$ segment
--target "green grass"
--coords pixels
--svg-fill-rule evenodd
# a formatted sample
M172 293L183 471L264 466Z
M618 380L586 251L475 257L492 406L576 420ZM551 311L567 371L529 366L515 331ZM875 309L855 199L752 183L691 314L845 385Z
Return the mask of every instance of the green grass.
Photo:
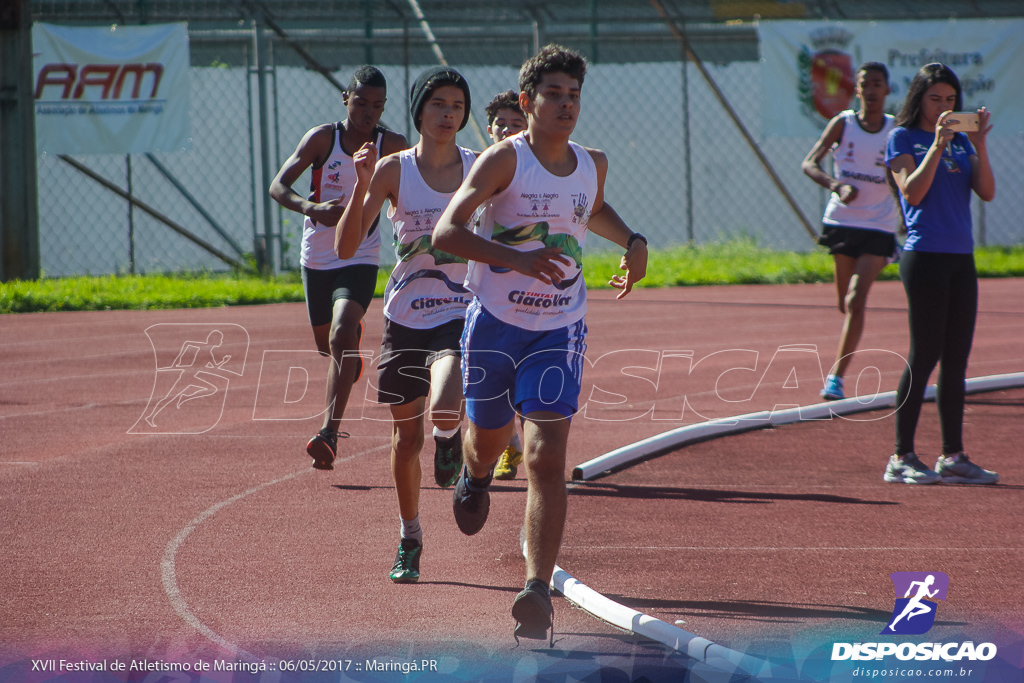
M266 279L247 275L194 273L196 274L46 278L35 281L14 281L0 284L0 313L129 309L160 309L210 307L304 301L299 274L289 273ZM694 247L675 247L651 252L647 278L638 285L644 287L746 284L774 284L827 282L832 280L832 259L822 250L804 253L767 250L747 240ZM1024 277L1024 246L979 248L975 255L979 274L983 277ZM590 289L606 289L609 277L619 273L620 252L593 252L585 257L586 282ZM382 295L388 274L385 268L378 275L377 294ZM896 266L888 266L881 279L896 279L898 274Z

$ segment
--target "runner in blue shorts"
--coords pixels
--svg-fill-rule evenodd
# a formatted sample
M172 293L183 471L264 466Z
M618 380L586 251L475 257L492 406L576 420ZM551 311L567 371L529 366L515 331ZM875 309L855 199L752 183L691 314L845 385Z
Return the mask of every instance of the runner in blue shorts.
M498 429L510 423L516 416L545 411L551 411L570 418L577 410L585 357L587 328L583 319L562 328L534 331L507 323L490 313L478 299L473 299L467 311L466 324L462 339L464 377L463 381L468 417L474 424L487 429Z
M582 247L589 230L627 249L621 265L626 272L611 279L624 297L646 273L646 239L631 231L602 197L608 163L603 151L586 149L570 141L580 110L580 95L586 68L585 58L571 50L552 44L522 65L519 102L528 119L528 130L495 144L483 153L434 228L434 246L470 260L466 285L473 293L463 334L463 388L467 401L468 430L463 449L464 467L455 486L453 508L457 525L466 534L478 533L488 516L491 471L509 440L517 415L524 420L524 459L528 488L525 518L526 586L512 602L516 637L545 638L552 627L553 611L548 589L561 541L567 506L565 478L566 455L571 419L577 408L585 342L586 290L582 276ZM473 219L481 205L484 213L472 232Z
M519 104L518 91L508 90L500 93L494 97L485 109L488 125L486 131L494 144L527 129L526 117ZM523 457L523 446L517 430L513 430L510 442L499 458L494 470L494 479L511 480L515 478Z

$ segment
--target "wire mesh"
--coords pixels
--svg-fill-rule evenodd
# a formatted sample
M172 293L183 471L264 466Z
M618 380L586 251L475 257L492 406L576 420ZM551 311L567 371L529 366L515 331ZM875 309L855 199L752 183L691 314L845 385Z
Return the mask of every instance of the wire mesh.
M802 175L799 164L815 139L784 139L764 135L760 112L765 93L758 49L755 16L818 19L859 19L1024 16L1017 2L952 2L858 3L703 0L599 0L499 3L486 0L357 1L255 0L32 0L33 20L71 24L190 22L191 149L150 156L90 155L77 160L142 202L163 218L141 210L52 154L39 156L39 209L42 268L47 275L227 269L225 262L168 225L169 221L235 259L248 260L267 241L269 265L280 271L297 268L302 217L265 201L266 185L309 127L344 118L341 92L323 73L344 85L359 64L376 63L389 79L389 99L382 123L416 140L408 113L408 86L421 70L442 58L464 74L472 87L474 123L459 134L459 144L478 150L486 146L484 105L498 92L516 86L518 65L544 43L559 42L577 48L592 61L583 92L583 110L574 138L582 144L605 150L611 162L605 196L632 227L645 233L654 247L748 239L770 248L805 251L815 249L807 227L818 228L827 193ZM979 242L992 245L1020 244L1024 239L1018 217L1024 213L1020 194L1004 190L990 204L974 203ZM1024 140L1019 135L992 146L991 160L1001 188L1021 184ZM687 60L673 26L683 31L706 70L781 181L778 188L693 62ZM293 187L300 195L308 192L308 171ZM261 83L269 106L261 113L259 103ZM787 201L783 191L790 193L799 213ZM385 239L384 260L392 258Z

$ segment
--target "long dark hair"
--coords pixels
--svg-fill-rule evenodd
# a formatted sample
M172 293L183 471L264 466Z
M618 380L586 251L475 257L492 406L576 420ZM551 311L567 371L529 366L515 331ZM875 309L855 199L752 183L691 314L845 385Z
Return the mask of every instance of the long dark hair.
M902 127L913 127L917 125L921 115L921 103L925 93L930 87L938 83L945 83L953 87L956 93L956 99L954 111L960 111L963 107L961 86L956 74L947 66L938 62L925 65L919 70L910 83L902 110L896 117L895 124Z

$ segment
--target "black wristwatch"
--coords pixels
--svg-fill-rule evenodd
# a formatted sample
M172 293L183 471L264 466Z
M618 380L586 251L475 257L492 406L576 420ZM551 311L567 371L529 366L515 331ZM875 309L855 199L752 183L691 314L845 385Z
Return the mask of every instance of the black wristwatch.
M648 245L648 239L638 232L634 232L627 241L627 250L632 247L632 245L636 240L642 241L646 245Z

